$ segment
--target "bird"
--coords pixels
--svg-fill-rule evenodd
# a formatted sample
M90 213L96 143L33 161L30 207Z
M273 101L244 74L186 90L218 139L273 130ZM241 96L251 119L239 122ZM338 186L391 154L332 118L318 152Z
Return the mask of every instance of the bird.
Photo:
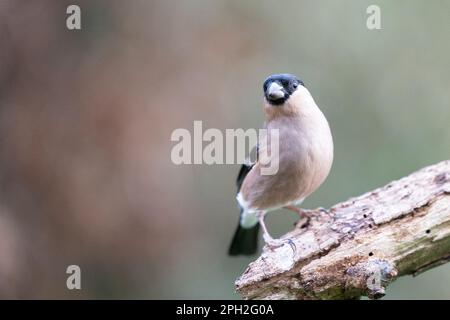
M257 249L259 229L262 228L264 241L267 247L273 250L287 243L294 244L290 239L274 239L268 231L264 221L267 212L283 208L296 212L300 218L310 218L311 210L305 210L297 207L325 181L331 169L333 161L333 140L329 124L302 80L294 75L290 74L273 74L266 78L263 84L263 109L265 116L265 128L268 136L271 131L275 129L278 133L278 154L270 151L269 138L259 140L256 153L257 157L255 163L244 163L239 171L236 183L237 187L237 200L240 213L238 226L235 232L228 252L231 256L256 254ZM269 175L262 174L262 156L272 160L274 155L278 156L278 170L275 174Z

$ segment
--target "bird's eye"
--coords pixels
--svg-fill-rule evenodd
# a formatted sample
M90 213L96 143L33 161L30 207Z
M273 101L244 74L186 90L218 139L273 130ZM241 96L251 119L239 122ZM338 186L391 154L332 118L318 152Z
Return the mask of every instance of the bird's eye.
M294 82L292 85L295 90L298 86L298 83Z

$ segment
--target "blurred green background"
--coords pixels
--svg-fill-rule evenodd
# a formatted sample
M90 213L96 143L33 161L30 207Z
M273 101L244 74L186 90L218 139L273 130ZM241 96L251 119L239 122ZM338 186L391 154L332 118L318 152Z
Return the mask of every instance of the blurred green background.
M270 74L284 72L294 73L302 79L329 120L335 140L335 159L331 174L322 187L303 204L305 208L326 207L375 188L427 165L450 158L450 1L402 0L398 1L332 0L311 1L203 0L161 1L59 0L25 1L0 0L0 298L240 298L234 291L234 281L253 258L229 258L226 251L238 219L234 180L240 165L173 165L170 159L172 131L178 127L192 130L193 120L202 120L204 128L259 128L262 124L262 80ZM389 287L385 298L450 298L450 264L413 278L404 276ZM268 225L274 235L280 235L291 229L296 217L287 211L268 215ZM79 4L82 14L82 31L66 30L66 9L69 4ZM82 271L82 291L69 291L66 287L66 266L78 264ZM368 30L366 9L372 3L381 7L381 30Z

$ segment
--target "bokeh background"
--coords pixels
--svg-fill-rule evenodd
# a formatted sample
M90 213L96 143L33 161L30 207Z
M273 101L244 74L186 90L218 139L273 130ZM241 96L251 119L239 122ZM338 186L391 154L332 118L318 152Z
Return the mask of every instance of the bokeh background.
M173 165L170 159L172 131L178 127L192 130L193 120L202 120L204 128L259 128L264 120L261 108L263 79L271 73L288 72L300 75L329 120L335 139L335 163L325 184L303 204L305 208L325 207L385 184L424 166L450 158L450 1L401 0L397 1L334 0L308 1L235 0L123 1L0 0L0 298L240 298L234 291L234 281L253 258L230 258L225 254L237 221L234 181L239 165ZM450 298L450 264L428 272L416 278L405 277L390 285L385 298ZM269 214L268 225L275 236L290 230L296 217L291 212ZM66 30L66 7L77 3L82 9L82 31ZM66 266L78 264L82 271L82 291L69 291L66 287ZM380 5L382 30L368 30L366 8L371 4Z

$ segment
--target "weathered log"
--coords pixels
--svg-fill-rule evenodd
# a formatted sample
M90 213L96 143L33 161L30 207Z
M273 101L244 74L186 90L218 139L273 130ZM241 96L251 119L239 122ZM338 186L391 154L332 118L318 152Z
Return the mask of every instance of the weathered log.
M387 285L399 276L410 274L415 275L450 260L450 161L445 161L435 165L424 168L408 176L377 189L333 206L327 213L317 210L307 226L299 226L282 237L291 239L295 244L295 251L288 244L274 250L264 248L261 256L249 265L245 272L235 281L236 289L245 299L355 299L365 295L371 298L378 298L384 295Z

